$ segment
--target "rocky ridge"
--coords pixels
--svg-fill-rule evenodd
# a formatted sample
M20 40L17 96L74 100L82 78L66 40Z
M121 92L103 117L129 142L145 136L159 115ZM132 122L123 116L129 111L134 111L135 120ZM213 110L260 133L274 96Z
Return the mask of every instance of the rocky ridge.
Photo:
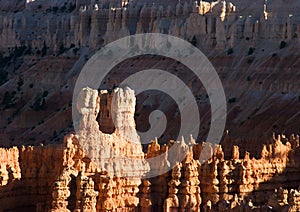
M0 41L1 55L0 76L1 90L0 100L3 117L0 121L0 135L2 135L1 146L19 145L17 140L24 140L25 144L52 143L62 138L66 131L72 131L71 108L71 97L76 77L89 57L106 43L126 35L144 32L158 32L178 36L191 42L204 52L215 67L223 83L229 105L228 124L227 128L236 137L243 141L236 141L236 144L250 140L265 133L269 135L274 131L291 134L297 132L299 97L299 86L297 81L299 60L298 54L299 50L299 19L295 10L297 3L293 1L282 10L275 6L283 3L278 1L252 4L245 1L190 2L186 1L171 3L167 6L156 4L140 4L136 1L120 6L116 2L64 1L55 1L45 4L41 1L26 2L27 6L14 13L7 1L1 1L6 12L1 13L0 24ZM173 61L157 58L152 62L146 57L127 61L117 68L118 74L110 77L101 88L110 89L119 83L122 78L131 71L146 68L160 66L177 74L190 86L198 100L203 125L200 131L201 136L197 141L204 139L209 127L209 107L205 92L199 83L192 77L187 77L185 67ZM138 111L142 110L142 105L151 100L145 96L138 100ZM139 117L135 116L139 127L148 128L142 121L146 118L142 115ZM162 110L175 111L176 109L168 103ZM169 118L176 123L180 119L175 115L170 113ZM166 134L173 135L176 129L170 129ZM165 142L173 138L163 138ZM249 128L254 129L250 136ZM281 110L288 106L290 110ZM272 117L267 113L272 110Z
M1 0L0 5L0 62L0 100L1 104L0 135L1 146L8 147L0 149L0 210L35 211L82 211L177 210L230 211L299 211L299 137L270 136L272 132L292 134L299 131L299 103L300 90L298 81L299 75L299 3L295 1L269 1L265 4L242 1L193 2L187 1L165 1L167 5L157 4L145 4L140 1L124 2L123 6L114 1L103 1L99 3L88 1L7 1ZM106 43L127 35L145 32L159 32L178 36L189 41L203 51L214 65L223 83L228 101L228 128L232 136L226 135L221 146L211 147L212 159L201 164L198 158L205 144L195 144L192 150L183 143L183 147L191 153L168 173L150 179L115 177L105 170L120 166L119 160L111 167L99 167L91 161L91 155L85 155L79 143L80 134L74 133L71 118L72 94L77 75L89 57ZM93 133L87 137L90 142L107 141L114 153L120 150L113 147L115 141L121 142L122 151L129 157L145 160L166 152L175 143L166 136L154 141L148 148L147 154L143 154L141 146L129 142L136 131L133 115L138 127L146 128L145 117L153 108L146 103L156 106L163 101L159 108L167 112L173 126L165 134L173 135L180 120L170 112L177 110L163 97L137 96L137 110L120 111L128 114L130 119L120 116L124 122L117 126L119 134L112 134L117 129L112 124L110 106L114 95L104 92L87 96L93 107L82 113L86 124ZM186 74L186 68L170 59L144 56L126 61L114 69L118 74L109 76L102 88L111 89L125 77L137 70L150 67L163 68L179 75L193 91L200 106L202 134L196 143L201 143L209 126L210 111L206 94L192 76ZM147 171L136 163L133 168L141 171L136 174L141 175ZM163 167L170 163L170 158L164 158ZM101 111L100 115L95 114L99 103ZM81 136L85 139L89 132L82 132ZM161 167L150 166L150 170L156 170ZM186 144L195 142L191 138ZM128 125L130 129L123 129ZM62 137L68 134L63 141Z

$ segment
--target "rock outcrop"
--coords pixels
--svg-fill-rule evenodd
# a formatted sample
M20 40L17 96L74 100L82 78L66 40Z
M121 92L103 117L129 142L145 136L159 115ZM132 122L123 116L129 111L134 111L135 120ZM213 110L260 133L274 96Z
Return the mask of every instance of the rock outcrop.
M96 120L100 106L98 92L90 89L84 89L79 97L77 107L82 116L80 129L77 135L71 134L65 137L64 143L60 145L33 147L26 147L6 149L1 149L1 193L1 210L24 208L40 211L105 211L120 208L138 208L139 200L138 195L141 179L145 173L150 170L144 158L144 154L136 132L133 117L135 102L134 92L128 88L115 90L113 98L115 104L112 109L116 126L116 132L112 134L104 134L99 130L99 126ZM84 144L91 142L95 149L85 148ZM27 201L28 196L40 196L32 201ZM103 156L100 160L94 160L96 154ZM14 190L9 189L14 184ZM105 152L92 152L96 150Z
M0 16L0 48L5 49L17 46L30 46L34 48L42 49L44 45L51 50L55 51L75 45L89 47L94 50L100 48L104 43L108 43L122 37L138 33L154 32L165 33L181 37L190 41L194 38L198 46L204 50L214 48L218 50L224 50L232 48L245 39L254 44L258 44L262 39L273 39L278 41L295 39L299 36L300 23L294 12L294 7L288 8L284 11L280 10L272 5L260 4L254 4L256 11L243 9L248 3L237 2L238 6L229 1L206 2L202 1L197 5L194 1L175 2L166 5L160 2L156 4L141 4L139 1L121 5L105 2L101 4L91 1L79 1L75 4L69 1L49 3L39 0L26 3L26 8L15 13L4 14ZM3 7L10 7L7 2ZM43 25L39 20L43 19Z
M279 1L252 3L245 1L223 1L209 2L201 1L198 5L189 1L173 2L144 5L137 1L132 1L122 7L114 1L76 1L76 5L70 1L56 1L46 2L39 0L26 3L27 7L14 12L12 8L0 14L0 57L2 62L0 66L0 100L3 117L0 121L0 131L2 146L18 145L18 140L24 140L23 144L53 143L62 138L66 131L72 131L71 108L71 97L75 80L82 67L91 55L105 44L128 34L132 35L138 32L160 32L181 37L195 45L208 56L222 80L229 103L229 118L228 127L234 136L242 140L247 137L243 143L259 143L258 138L265 134L285 132L289 134L296 133L299 120L296 110L299 106L299 88L297 80L299 60L299 20L296 12L297 2L291 1L282 10L275 4L282 5ZM190 86L197 99L198 106L205 109L200 110L203 124L198 141L206 134L209 127L209 101L198 80L186 73L186 68L174 61L162 58L154 58L153 66L173 71ZM115 69L121 72L114 76L108 77L107 83L100 89L111 89L132 71L152 67L148 59L139 60L133 59ZM176 136L176 129L165 132L164 143ZM177 122L180 118L172 113L169 118ZM8 1L0 1L4 8L9 7ZM169 106L163 110L172 111L177 109ZM137 122L142 123L145 116L141 115ZM140 111L143 106L142 102L136 108ZM46 90L49 96L41 97ZM273 114L267 119L269 109ZM114 128L103 130L110 133ZM281 108L293 107L288 111ZM241 146L241 155L245 152ZM249 150L255 156L260 153L255 153ZM146 104L149 99L144 98ZM110 121L108 116L107 125ZM251 134L249 128L253 129Z
M116 130L111 134L105 134L100 131L98 122L96 121L100 108L100 101L97 90L93 90L89 88L84 88L80 93L76 103L77 108L81 116L79 125L77 129L77 138L83 150L91 160L97 164L99 169L104 170L113 176L126 177L135 177L140 178L149 170L149 166L145 160L140 140L135 127L134 115L135 109L135 98L134 91L128 88L122 89L116 89L113 91L113 95L110 113Z
M115 90L111 95L113 105L111 111L116 128L112 134L104 134L100 131L96 118L102 106L100 97L107 92L100 92L85 87L80 94L77 108L82 116L78 134L71 134L65 137L64 143L55 145L1 149L0 196L0 209L5 211L23 209L39 211L123 211L134 210L149 211L153 210L158 211L186 210L197 211L246 211L250 210L265 211L272 208L276 211L282 211L287 210L298 211L300 206L299 202L300 196L298 189L300 180L299 174L300 164L298 159L300 155L299 142L299 137L291 136L288 140L284 135L274 136L271 143L265 144L258 159L253 157L247 152L241 159L239 147L235 146L231 149L232 156L228 159L225 158L223 149L221 145L212 146L208 143L196 144L192 138L187 143L180 141L180 148L185 148L188 152L184 160L176 164L173 169L166 173L149 179L142 179L148 171L160 169L164 166L169 166L174 158L167 154L161 164L152 164L147 166L146 158L151 158L167 152L177 141L171 141L166 145L160 145L156 138L148 147L148 151L146 155L141 151L141 144L137 142L138 136L135 130L135 123L133 119L135 101L134 92L128 88ZM108 151L111 155L102 154L104 162L90 152L96 150L101 151ZM201 154L209 154L205 151L214 153L208 161L200 163L199 159ZM94 149L83 147L87 142L92 142ZM133 162L132 158L138 158L143 164ZM126 159L126 163L121 162L125 159L117 156L120 152ZM108 102L102 102L106 108Z
M298 15L299 3L291 0L287 6L283 1L253 4L243 1L224 1L208 2L200 1L199 5L189 1L167 1L146 5L141 1L122 1L120 6L117 1L104 1L100 4L90 0L64 1L14 1L1 0L0 5L0 77L1 105L0 134L1 144L9 148L0 148L0 211L130 211L135 210L148 211L197 210L210 211L300 211L299 181L299 136L261 137L262 132L268 134L273 131L290 133L299 131L299 85L298 81L300 24ZM229 105L228 126L234 137L226 135L220 146L213 147L208 144L195 144L192 138L187 144L183 141L170 141L161 146L156 138L144 155L137 133L134 118L136 98L130 89L100 92L86 88L81 94L77 107L80 112L79 130L66 136L63 143L60 137L66 132L61 129L72 130L71 110L73 85L80 70L90 55L105 44L127 35L147 32L166 33L184 38L207 54L216 68L225 87ZM167 58L153 58L152 63L147 56L127 61L116 69L124 71L107 80L107 86L113 87L132 70L159 66L164 61L163 69L171 69L187 83L194 93L201 110L202 134L211 125L207 117L210 112L206 95L199 86L200 82L188 74L186 68ZM159 164L147 165L147 159L166 153L175 143L189 152L186 158L165 174L148 179L142 178L149 170L158 171L174 162L168 153ZM157 106L165 97L159 97L155 100L142 96L142 102ZM168 116L172 118L173 127L166 134L173 135L179 122L178 117ZM214 154L208 161L199 161L201 154ZM169 111L177 111L169 103L159 107ZM49 145L23 146L21 144L35 144L45 143ZM209 146L208 152L202 152L205 146ZM145 103L145 110L153 109ZM19 147L9 147L13 144Z
M266 145L260 159L250 158L248 153L243 159L235 157L229 160L225 160L220 146L216 147L212 158L201 166L192 150L182 163L176 165L170 173L150 179L144 179L109 176L107 172L99 170L83 152L80 148L77 138L72 134L65 138L64 144L59 145L23 148L19 150L15 148L6 150L1 148L1 152L5 151L11 165L1 170L1 185L0 190L2 210L23 208L39 211L101 211L139 208L143 211L158 210L168 211L178 209L199 210L202 201L204 211L229 211L254 209L265 212L265 208L272 208L276 211L282 211L288 209L295 211L299 211L299 177L298 173L300 165L298 160L299 154L299 143L294 146L288 141L284 145L280 137L272 144ZM237 152L236 146L233 152ZM29 196L32 200L28 201Z

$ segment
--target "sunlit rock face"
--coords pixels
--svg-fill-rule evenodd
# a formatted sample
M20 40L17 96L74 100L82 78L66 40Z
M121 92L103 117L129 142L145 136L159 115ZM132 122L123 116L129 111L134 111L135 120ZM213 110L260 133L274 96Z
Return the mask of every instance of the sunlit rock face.
M243 211L300 211L299 174L300 166L299 136L284 137L270 137L272 131L288 133L299 132L299 51L300 20L299 22L299 0L276 0L255 2L246 0L218 1L201 1L197 4L192 1L155 0L151 1L123 1L127 6L122 8L117 1L63 0L52 1L38 0L0 0L0 45L1 55L11 57L1 69L8 72L8 78L0 87L1 118L0 123L0 144L9 148L0 148L0 211L131 211L135 210L148 211ZM169 172L150 179L141 179L150 170L159 170L172 162L167 154L161 162L149 167L146 160L168 151L175 142L166 139L163 146L156 140L148 147L147 154L143 154L135 126L146 125L141 117L135 125L134 118L135 104L138 100L131 89L118 89L112 92L98 91L86 87L80 94L77 108L81 116L80 130L72 133L72 94L77 75L89 57L105 44L128 35L148 32L165 33L186 39L206 54L215 67L223 83L228 101L228 119L227 126L234 137L225 136L221 146L209 147L209 153L201 152L206 144L195 144L191 150L187 145L182 145L190 154ZM119 79L135 68L140 70L164 63L163 69L173 69L196 92L201 108L201 123L204 136L210 124L208 100L192 78L186 73L187 69L165 58L142 58L130 60L118 68L120 72L107 83L110 89L119 83ZM153 99L144 97L141 104L149 102L159 104L164 98ZM212 158L204 163L199 163L200 154L211 154ZM3 101L6 91L11 95L16 92L9 102ZM41 107L44 99L46 105L38 110L33 109L37 96L37 105ZM170 128L165 134L173 135L177 128ZM166 101L160 108L171 111ZM173 125L179 125L177 117L172 120ZM31 144L36 146L21 146Z
M1 156L0 183L0 210L19 210L24 209L32 211L125 211L129 210L156 211L166 211L175 209L212 211L254 210L262 212L271 207L277 211L300 211L299 175L300 164L298 159L300 155L298 136L291 136L288 140L284 135L272 138L274 142L264 146L260 158L253 158L248 152L242 159L239 155L239 147L232 148L232 157L226 160L221 146L210 146L213 156L206 162L200 165L199 158L206 143L194 145L184 160L176 165L170 172L150 179L142 179L138 177L120 177L109 174L109 169L101 170L83 151L76 135L72 134L66 136L62 144L43 146L4 149L0 149ZM174 140L167 145L160 145L155 141L149 146L146 158L155 156L168 150L168 146L173 146ZM160 165L170 162L167 157ZM128 156L133 154L128 150Z
M205 50L215 49L219 51L228 48L233 48L246 38L255 45L261 40L271 38L275 41L288 40L299 37L299 21L297 14L300 5L294 0L286 4L280 1L254 3L247 1L201 1L197 3L193 1L167 1L161 2L157 1L131 1L127 4L120 4L115 1L101 1L79 0L75 2L67 0L63 1L47 1L39 0L22 2L5 0L0 2L0 9L9 12L0 15L0 49L13 48L17 46L24 46L42 49L44 45L51 50L58 51L61 47L68 48L72 45L88 47L94 50L98 49L105 43L111 42L122 37L138 33L163 33L181 37L191 42L194 36L198 46ZM43 20L42 24L39 20Z
M129 88L120 89L122 88L114 89L111 109L111 113L115 129L114 133L110 134L105 134L99 130L99 125L96 119L99 112L99 104L101 100L98 95L98 91L88 88L84 88L80 93L77 102L77 109L82 115L79 128L77 131L78 135L78 139L85 153L89 156L91 160L97 164L100 169L108 172L108 174L124 177L141 177L150 169L144 159L144 155L139 137L135 128L134 114L135 110L135 96L134 91Z
M46 211L90 211L105 211L120 208L126 208L133 209L138 207L139 202L138 193L142 178L150 169L144 157L138 135L136 131L133 116L135 109L135 96L134 91L128 88L114 90L112 94L114 105L111 109L116 127L115 132L111 134L105 134L99 130L99 125L95 118L101 110L100 99L102 94L98 95L98 91L85 87L79 94L76 106L81 116L80 126L76 135L72 134L65 137L63 144L49 146L12 148L7 150L0 149L1 155L0 184L1 210L25 208L29 210ZM8 187L12 184L19 185L17 181L22 181L25 195L18 194L18 189L10 191ZM39 196L32 201L25 201L26 195ZM14 200L9 198L10 192L16 193ZM35 189L28 189L31 185ZM8 198L8 201L1 201ZM106 91L101 91L103 95ZM19 200L17 205L15 200Z
M300 155L299 144L299 136L292 135L289 139L284 135L273 136L263 147L259 155L254 157L247 152L241 157L239 146L227 147L226 143L234 143L227 132L223 141L224 145L212 145L208 143L196 144L195 140L191 137L189 141L169 141L168 144L160 145L156 139L149 145L146 155L142 151L141 144L135 128L134 115L136 98L133 90L129 88L119 88L110 93L106 91L98 91L86 87L81 90L78 96L76 107L80 114L80 127L76 133L65 136L63 143L45 146L14 147L9 149L0 149L0 210L16 210L23 209L37 211L126 211L130 210L155 211L186 210L197 211L201 210L208 211L254 210L265 211L269 208L274 208L278 211L290 210L298 212L300 195L298 190L300 178L299 174L300 164L298 159ZM100 131L99 123L96 119L101 111L108 112L107 103L100 100L106 94L112 99L110 109L115 127L114 133L106 134ZM159 170L172 164L174 158L167 151L176 144L187 152L183 160L177 163L170 171L148 179L143 178L148 172ZM160 163L149 165L146 160L167 153ZM201 161L201 154L208 154L212 157L207 161ZM225 152L232 155L225 157Z

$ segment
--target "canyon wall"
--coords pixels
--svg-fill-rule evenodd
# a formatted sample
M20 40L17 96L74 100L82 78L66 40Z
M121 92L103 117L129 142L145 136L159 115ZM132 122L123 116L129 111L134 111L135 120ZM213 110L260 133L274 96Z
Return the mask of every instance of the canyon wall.
M29 2L1 1L0 28L0 38L1 60L11 53L20 55L4 61L10 78L1 85L1 122L0 136L1 146L9 146L0 150L0 210L35 211L133 211L137 210L146 211L198 210L209 211L286 211L299 211L299 137L272 136L261 136L261 132L283 131L289 134L299 131L299 85L298 81L300 20L297 14L297 4L292 2L284 7L276 7L277 1L272 5L256 4L250 8L238 1L201 2L197 4L186 1L164 5L154 4L145 5L134 2L123 7L109 1L98 3L78 0L75 5L68 1L66 5L54 0L49 5L42 1ZM145 155L140 145L131 141L136 139L133 107L115 111L121 118L118 126L113 126L111 104L113 93L94 93L89 99L94 107L83 109L82 124L91 130L66 135L63 144L60 137L73 129L71 117L71 99L76 76L90 55L105 44L123 36L144 32L158 32L179 36L189 41L206 53L216 68L225 88L229 107L227 127L236 138L226 135L219 146L211 147L212 158L207 162L198 161L205 143L190 145L194 139L182 143L183 148L188 149L191 153L166 174L143 180L142 175L152 170L160 170L160 164L143 169L147 159L168 151L175 141L169 141L162 145L155 139ZM184 79L194 92L201 109L202 132L209 127L208 100L193 77L186 74L186 68L167 59L142 57L127 61L119 69L122 73L108 80L110 88L134 69L156 67L164 62L163 68L171 69ZM120 152L129 157L127 166L121 167L121 160L109 165L108 154L106 166L100 167L92 161L94 155L86 155L79 141L80 137L93 144L101 145L104 154ZM146 103L150 101L154 105L164 100L162 96L155 100L143 96L137 109L141 118L136 121L142 126L144 110L150 110ZM112 176L107 170L122 168L122 175L129 167L140 170L135 178ZM166 104L159 107L170 111L177 110ZM172 159L166 157L162 163L165 167ZM139 158L144 164L134 164L134 158ZM172 122L175 126L179 119L173 118ZM22 148L22 144L37 144ZM115 142L119 142L121 146L115 147ZM169 132L177 132L173 127ZM99 152L95 151L96 160ZM130 129L125 129L127 123Z
M255 12L248 10L244 10L242 6L238 7L228 1L206 2L202 1L198 4L191 1L187 1L165 5L155 4L148 6L135 2L131 2L123 7L114 4L91 2L77 2L74 6L70 1L48 4L39 1L35 1L27 4L38 5L15 13L7 12L0 15L0 48L5 50L17 46L29 46L33 49L41 49L45 46L57 52L60 48L69 48L72 44L76 46L86 46L92 49L98 49L104 44L128 35L151 32L164 33L181 37L192 42L204 51L213 49L224 50L235 47L242 40L246 40L252 43L253 47L259 44L259 41L269 39L278 41L295 39L299 39L300 29L300 23L298 14L288 13L289 8L281 10L268 5L257 4Z
M265 145L260 158L256 159L247 154L243 158L239 158L239 151L237 146L233 147L231 159L224 160L224 154L220 146L212 148L214 153L210 160L201 165L198 158L204 145L209 144L194 145L189 155L169 172L158 177L147 179L116 177L109 176L107 172L99 170L83 152L80 148L76 136L68 135L62 145L1 149L1 155L6 156L1 158L1 181L0 194L1 210L36 211L105 211L109 210L118 211L138 210L145 211L167 211L177 209L213 211L246 211L255 209L259 211L267 211L263 208L273 207L273 211L282 211L289 208L293 211L299 210L299 193L298 188L300 180L299 175L299 140L278 137L273 144ZM154 141L149 147L146 157L152 157L166 149Z
M134 112L135 97L129 89L117 89L110 95L116 103L110 112L115 113L116 129L112 134L102 134L96 119L103 103L106 111L107 103L98 98L107 93L84 88L79 96L77 108L81 115L81 130L76 134L70 134L64 138L64 143L54 145L0 149L1 154L0 191L0 210L37 211L166 211L174 210L202 211L247 211L251 210L264 211L271 207L273 211L281 211L285 210L296 211L300 209L299 201L300 195L298 189L300 181L299 171L300 167L299 160L300 153L298 136L292 136L288 139L283 135L271 138L272 142L263 146L259 158L254 158L247 151L244 157L240 157L240 151L238 145L224 151L231 151L231 157L225 160L223 148L219 145L212 146L208 143L196 144L192 137L187 142L180 141L180 147L188 150L186 157L165 174L147 179L143 177L151 170L159 169L168 164L172 164L173 156L169 155L159 164L153 164L147 165L147 159L155 157L166 152L174 145L176 141L171 141L167 144L161 146L156 139L149 145L146 155L141 150L141 144L136 142L135 124L130 113ZM207 161L200 161L200 154L208 154L212 157ZM131 158L145 159L144 164L135 163ZM126 135L122 134L123 125L127 127ZM123 101L130 101L134 104L127 104L124 108ZM230 141L228 133L223 142ZM123 158L118 156L125 156L126 163L122 163ZM98 159L99 155L102 160L108 160L104 163ZM91 141L89 148L84 145ZM97 157L97 149L101 152ZM135 175L130 175L132 169Z
M170 1L168 5L150 4L140 4L135 1L122 6L110 1L91 1L52 1L47 4L43 1L26 2L27 7L13 12L7 1L1 1L5 10L0 15L0 107L2 118L0 124L1 146L19 145L19 140L26 144L52 143L58 141L68 132L72 131L71 108L72 102L71 98L76 78L87 60L100 48L107 43L123 36L146 32L160 32L182 37L198 47L209 59L218 73L223 84L228 102L228 120L226 128L236 137L240 138L232 144L246 143L250 145L253 139L259 145L259 138L265 133L269 138L272 132L292 134L298 132L299 119L300 89L298 81L299 52L299 18L296 12L298 2L292 1L283 8L275 6L282 3L275 1L264 3L241 1L194 2L188 1L174 2ZM110 77L101 85L101 89L111 89L120 83L123 78L136 71L151 67L167 70L179 76L190 87L194 94L200 109L202 124L198 141L205 140L210 121L209 100L199 80L187 73L187 67L165 58L138 57L128 60L115 68L118 72ZM144 131L147 127L144 121L148 119L142 109L150 110L160 101L165 101L164 97L155 98L139 95L137 108L140 115L134 117ZM174 106L170 106L170 101L158 108L169 113L167 117L177 124L180 119ZM177 129L167 129L164 139L165 143L174 137ZM110 123L109 118L101 117L100 121ZM260 154L254 150L250 153L255 156ZM101 130L111 132L114 127ZM100 127L107 128L103 122ZM147 104L155 100L155 104Z

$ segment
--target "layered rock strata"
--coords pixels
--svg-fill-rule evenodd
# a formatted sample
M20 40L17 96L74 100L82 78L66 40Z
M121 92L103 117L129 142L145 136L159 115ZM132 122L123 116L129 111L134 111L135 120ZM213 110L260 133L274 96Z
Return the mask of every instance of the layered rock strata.
M252 4L253 9L246 9L247 2L236 2L238 6L229 1L206 2L202 1L198 4L192 1L172 2L166 5L162 3L152 4L142 4L132 1L126 5L102 3L91 1L76 2L76 6L72 2L60 3L48 3L40 0L28 3L26 9L21 10L14 13L9 11L0 15L0 48L4 49L22 46L41 49L45 46L52 51L57 51L74 46L83 46L96 50L104 44L125 36L140 33L154 32L159 33L165 33L181 37L194 43L203 50L213 49L220 50L232 48L240 42L246 39L255 46L262 40L270 39L278 41L298 39L300 32L300 22L294 7L288 7L285 11L273 6L277 4Z
M81 126L86 126L79 133L66 136L62 144L43 146L0 149L1 154L0 191L0 207L2 211L9 210L54 211L161 211L183 210L194 211L247 211L252 210L267 211L271 208L276 211L290 210L299 211L299 193L298 189L300 182L299 172L300 166L298 159L300 155L299 142L299 137L295 136L288 138L283 135L274 136L268 144L264 145L259 158L254 158L248 152L241 158L239 147L235 146L231 149L232 158L226 159L221 145L212 146L208 143L196 144L192 137L188 142L180 141L180 147L188 150L189 154L169 172L149 179L142 179L144 174L148 171L159 169L172 163L173 157L167 154L161 164L152 164L149 170L139 164L133 163L131 159L137 156L143 161L167 152L177 142L171 141L166 145L160 145L156 139L148 147L148 151L145 156L141 150L136 149L138 143L134 142L137 136L134 126L133 115L127 114L134 112L134 95L132 89L116 89L112 96L115 104L112 109L114 119L117 123L115 132L111 134L101 135L96 117L101 106L98 92L85 87L81 93L77 107L81 113ZM107 142L105 148L116 155L118 147L122 147L122 142L127 144L123 146L124 155L129 159L127 164L133 169L117 169L121 160L116 157L108 157L103 159L112 161L101 166L83 146L79 139L89 142L90 134L97 135L103 140L93 139L95 147L103 142ZM201 154L213 153L209 161L199 161ZM121 176L128 171L136 171L136 176ZM110 141L109 136L114 136L115 146ZM131 136L132 141L128 142Z
M200 166L196 153L190 152L183 162L178 164L167 174L149 179L129 178L110 176L105 171L101 173L79 147L78 141L75 135L70 135L65 138L64 144L48 146L2 149L1 152L7 156L8 160L3 160L1 164L10 164L1 170L1 210L11 209L16 210L23 209L39 211L96 211L140 209L144 211L158 210L156 211L189 210L220 211L251 210L264 211L268 208L273 208L274 211L282 211L286 209L293 211L299 211L299 163L297 159L299 155L299 143L294 144L280 137L275 140L273 144L265 145L259 159L251 158L249 154L242 158L237 157L237 146L233 150L235 157L225 160L220 146L216 147L212 158ZM149 147L150 155L153 150Z

